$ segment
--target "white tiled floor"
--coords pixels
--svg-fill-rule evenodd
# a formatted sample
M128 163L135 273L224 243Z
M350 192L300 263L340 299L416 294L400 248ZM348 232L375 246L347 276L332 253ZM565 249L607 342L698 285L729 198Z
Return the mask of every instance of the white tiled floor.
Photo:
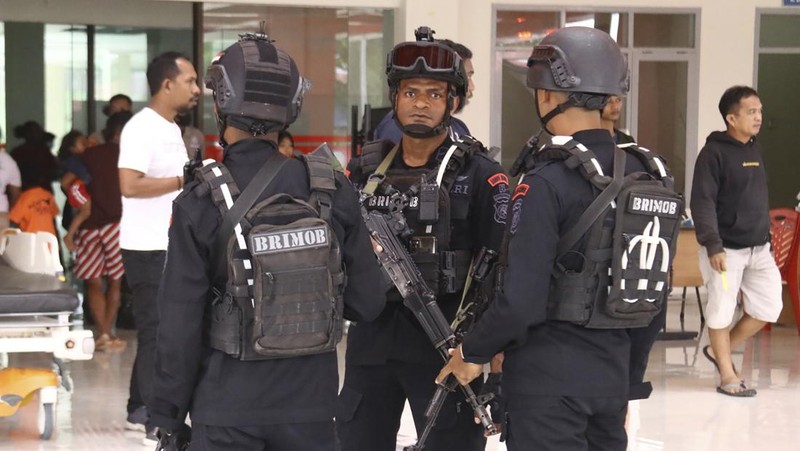
M760 391L753 399L739 399L719 395L713 390L717 382L715 369L703 356L700 349L707 341L707 335L703 333L699 341L658 341L651 355L648 377L654 384L654 394L632 411L630 449L640 451L663 450L739 451L762 450L788 451L800 449L800 382L800 340L795 328L775 326L771 331L762 332L734 355L734 360L749 383ZM121 335L130 341L127 349L118 353L98 352L92 361L69 363L75 392L60 390L56 433L51 441L39 441L36 429L36 403L32 402L13 417L0 419L0 450L141 450L141 433L125 432L124 427L128 379L135 347L132 332L122 331ZM35 354L23 356L11 355L10 366L49 366L48 356ZM404 421L398 441L399 446L413 442L414 427L411 421ZM699 323L694 305L690 302L687 308L687 327L698 329ZM677 303L671 302L670 328L678 327ZM501 451L506 449L494 439L486 446L489 451Z

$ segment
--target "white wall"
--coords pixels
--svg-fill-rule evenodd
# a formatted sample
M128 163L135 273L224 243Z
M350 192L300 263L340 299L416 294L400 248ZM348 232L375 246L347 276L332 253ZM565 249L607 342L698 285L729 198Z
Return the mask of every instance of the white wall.
M168 1L132 0L0 0L0 21L8 21L65 24L99 24L117 26L125 26L191 29L192 25L191 4Z

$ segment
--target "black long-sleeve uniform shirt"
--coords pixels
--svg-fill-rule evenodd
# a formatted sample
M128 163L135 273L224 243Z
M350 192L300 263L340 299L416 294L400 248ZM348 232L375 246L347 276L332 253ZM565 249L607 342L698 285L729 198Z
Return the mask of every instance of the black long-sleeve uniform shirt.
M338 388L337 356L335 352L293 358L242 362L203 344L204 311L207 305L215 268L211 263L211 255L222 218L210 195L195 195L195 185L189 185L174 201L166 266L158 298L158 306L160 319L153 393L149 406L152 424L172 430L183 421L188 410L195 422L219 426L241 426L301 422L329 421L334 417ZM380 289L380 272L361 215L356 193L342 174L337 180L338 188L333 197L333 227L341 246L348 280L344 295L345 317L358 321L374 319L384 307L384 300L373 295ZM235 143L226 149L224 163L241 189L247 186L265 161L278 150L272 142L252 139ZM309 180L305 165L297 158L286 163L269 187L261 194L259 201L277 193L287 193L299 199L309 199Z
M470 157L458 173L449 193L450 207L451 250L469 250L475 252L484 247L494 250L499 250L505 222L507 202L510 196L507 177L498 163L486 155L479 153ZM393 302L388 302L377 320L351 325L348 334L347 364L366 365L384 364L388 359L412 363L427 363L435 365L441 363L441 358L411 312L400 302L398 294ZM453 142L447 138L434 153L424 168L410 168L403 161L402 152L398 152L392 163L390 171L402 173L419 173L435 169ZM461 292L454 294L437 296L437 302L448 321L452 321L461 299ZM356 158L347 166L351 170L350 177L356 186L363 186L370 174L364 174ZM418 235L425 228L417 222L418 208L409 206L404 212L410 226ZM408 186L398 186L402 191ZM377 297L385 297L382 292Z
M498 352L505 350L503 390L510 394L550 396L627 396L629 391L629 373L631 358L631 337L626 329L590 329L562 321L547 321L547 304L557 247L560 238L575 225L581 215L598 194L577 170L569 169L560 160L529 172L515 191L509 204L510 238L507 269L504 277L503 289L463 343L463 353L466 361L485 364ZM593 151L605 174L612 175L614 146L611 136L606 130L589 130L576 133L573 138ZM643 171L644 167L638 159L628 154L626 161L626 172ZM642 331L632 333L644 335L641 339L649 341L649 345L641 347L641 352L649 352L655 334ZM585 239L576 248L585 249Z
M722 252L724 247L736 249L762 245L768 242L770 225L767 180L762 150L754 137L746 143L742 143L724 132L712 132L708 137L705 145L699 154L695 166L691 202L691 210L698 242L706 248L709 256Z

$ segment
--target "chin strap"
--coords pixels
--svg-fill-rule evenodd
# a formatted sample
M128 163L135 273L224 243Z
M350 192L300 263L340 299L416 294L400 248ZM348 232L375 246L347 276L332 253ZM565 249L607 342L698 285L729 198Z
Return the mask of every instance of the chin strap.
M435 127L431 127L419 124L413 124L406 126L400 126L404 134L414 138L421 139L437 136L446 131L448 126L443 123L444 122Z
M219 114L215 114L218 131L218 142L221 148L224 150L228 144L225 140L224 133L226 125L226 117Z
M567 100L557 106L543 117L540 112L538 100L538 92L534 91L534 97L537 117L538 117L542 125L542 129L551 135L556 135L547 128L547 124L556 116L562 113L567 109L576 105L575 100L572 96L569 96Z
M572 107L581 107L592 110L602 111L611 96L601 94L581 93L577 93L573 92L569 93L567 100L557 106L543 117L540 114L538 102L538 93L535 92L534 95L537 115L542 123L543 129L552 135L554 135L546 126L549 121L559 114Z

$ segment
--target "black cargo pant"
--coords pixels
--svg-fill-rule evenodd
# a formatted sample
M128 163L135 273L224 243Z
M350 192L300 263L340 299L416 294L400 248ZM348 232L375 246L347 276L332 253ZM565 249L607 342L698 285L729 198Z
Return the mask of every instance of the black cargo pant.
M627 435L625 429L628 397L571 397L549 396L518 396L508 395L507 406L506 442L509 451L625 451L627 447Z
M192 437L189 451L340 451L336 442L334 424L332 420L325 422L282 424L275 424L258 426L232 427L213 426L193 423L192 428Z
M434 381L443 365L415 364L389 360L385 365L367 366L347 365L345 373L345 379L337 408L336 424L343 451L395 451L397 435L406 398L409 402L418 436L423 431L426 421L423 413L436 388ZM425 447L425 451L484 451L486 442L482 426L474 423L472 410L459 390L449 395ZM480 377L471 384L477 395L480 391L484 380Z
M154 370L156 347L156 338L159 321L156 299L164 268L166 255L166 251L134 251L122 249L122 256L128 283L133 296L132 305L137 332L137 347L130 384L129 410L141 401L147 404L152 391L152 382Z

